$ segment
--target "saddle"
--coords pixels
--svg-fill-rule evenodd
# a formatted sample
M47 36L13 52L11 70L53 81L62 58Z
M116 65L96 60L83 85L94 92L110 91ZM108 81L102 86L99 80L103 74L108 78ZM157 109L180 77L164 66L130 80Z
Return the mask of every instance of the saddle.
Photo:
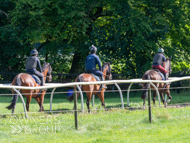
M36 82L37 84L41 85L41 81L39 77L33 74L30 74Z
M157 71L160 76L161 76L162 80L165 80L164 74L157 69L154 68L153 70Z
M101 81L100 80L99 76L96 75L92 73L90 73L97 81Z
M100 81L100 77L92 73L89 73L98 81ZM99 94L102 88L102 83L97 94L95 94L95 95Z

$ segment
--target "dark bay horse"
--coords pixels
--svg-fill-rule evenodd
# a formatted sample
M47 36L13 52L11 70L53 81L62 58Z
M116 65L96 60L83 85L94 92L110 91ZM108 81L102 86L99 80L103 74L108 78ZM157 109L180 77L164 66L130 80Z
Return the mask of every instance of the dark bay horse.
M43 105L44 97L44 96L46 92L42 90L40 94L39 91L41 90L21 90L23 89L19 90L25 95L27 101L26 102L26 108L28 112L29 110L29 106L32 96L37 101L40 107L39 111L44 111ZM20 73L13 79L12 84L13 85L22 86L35 87L39 87L40 85L36 83L36 82L32 76L26 73ZM51 74L52 70L51 65L53 63L44 63L44 66L43 64L42 69L44 77L44 80L45 82L47 77L48 82L51 82L52 78ZM18 95L14 92L16 91L12 91L13 97L13 98L10 105L7 107L6 108L10 109L8 110L12 109L12 113L14 114L14 111L18 97Z
M97 94L102 103L102 105L105 109L106 108L105 106L104 99L104 95L105 89L102 88L100 91L100 87L101 85L96 84L94 85L80 85L80 88L85 92L87 96L87 100L86 102L89 114L90 112L90 106L89 108L90 102L92 95L96 95ZM97 81L92 75L87 73L82 73L84 74L81 74L76 78L75 82L93 82ZM102 70L104 78L105 79L112 79L111 69L110 64L111 64L110 62L106 62L105 64L105 61L102 67ZM73 100L73 96L74 95L70 96L67 100L71 101ZM76 87L75 85L75 89L76 91ZM78 95L79 97L79 92Z
M160 83L152 83L158 88L159 92L159 93L162 99L162 101L165 106L165 108L167 104L171 101L172 97L171 98L169 87L170 89L170 84ZM145 72L142 78L142 80L162 80L162 79L158 72L154 70L149 70ZM149 88L153 89L153 103L155 106L155 100L157 95L156 91L153 86L150 86L150 83L146 83L142 84L144 90L143 90L141 98L144 100L143 105L144 108L145 106L145 102L147 95L147 89ZM172 71L171 68L171 58L167 58L166 61L166 62L165 68L167 72L167 76L168 78ZM169 98L166 103L163 96L163 93L166 93Z

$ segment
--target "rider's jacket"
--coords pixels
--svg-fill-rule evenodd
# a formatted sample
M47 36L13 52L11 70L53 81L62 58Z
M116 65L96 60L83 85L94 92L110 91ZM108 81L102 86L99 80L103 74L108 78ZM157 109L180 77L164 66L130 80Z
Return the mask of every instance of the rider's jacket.
M166 62L166 60L165 56L161 53L157 53L157 55L156 53L153 59L153 65L162 65L163 62Z
M91 54L87 56L85 62L86 71L95 70L96 68L96 64L98 64L100 72L102 70L101 67L101 63L99 57L95 54Z
M40 61L37 57L38 56L36 56L32 55L34 56L29 56L27 60L26 61L26 66L25 64L26 72L30 72L35 71L38 66L39 69L41 73L42 71Z

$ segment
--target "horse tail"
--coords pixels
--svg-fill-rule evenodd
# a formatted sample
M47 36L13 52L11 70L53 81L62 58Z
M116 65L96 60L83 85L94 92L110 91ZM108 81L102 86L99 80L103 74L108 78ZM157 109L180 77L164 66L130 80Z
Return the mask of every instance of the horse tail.
M76 82L84 82L84 80L82 76L79 76L76 80ZM73 96L74 93L69 97L66 99L71 102L74 98L74 94ZM82 85L79 85L80 89L82 89ZM77 91L79 90L75 87L77 86L75 86L74 90L78 90ZM78 94L79 94L78 92L77 96L78 98Z
M147 97L148 89L149 87L150 89L150 83L144 83L143 85L143 89L144 89L142 93L141 98L144 99ZM147 72L144 76L143 74L143 79L146 80L151 80L151 78L149 74Z
M9 106L5 107L10 110L10 109L14 109L16 105L16 103L18 99L18 93L17 95L14 91L13 93L15 93L12 98L11 104ZM15 85L20 86L21 86L21 80L20 76L17 76L15 80Z

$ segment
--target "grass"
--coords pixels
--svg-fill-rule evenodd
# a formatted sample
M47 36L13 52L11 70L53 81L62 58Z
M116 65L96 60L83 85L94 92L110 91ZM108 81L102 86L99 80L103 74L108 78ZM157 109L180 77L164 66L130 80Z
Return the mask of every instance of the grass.
M11 97L0 96L0 142L6 143L15 142L28 142L26 143L42 142L53 143L51 142L66 143L70 142L85 143L110 143L114 142L124 143L128 142L132 143L151 142L190 142L189 132L190 124L190 107L170 108L166 108L155 106L152 107L152 121L151 125L148 120L148 109L128 110L124 110L117 108L121 106L121 102L118 94L106 93L105 99L106 107L110 109L108 111L104 111L98 98L95 101L95 105L92 109L92 113L90 114L85 113L83 114L79 112L79 116L78 120L79 124L79 129L75 131L74 124L74 114L69 110L73 109L73 103L66 101L66 95L61 95L62 98L54 96L53 103L53 113L48 112L49 108L49 97L45 98L44 105L46 112L38 113L39 107L33 98L30 106L29 119L23 119L23 109L21 101L19 99L16 106L15 115L13 117L9 114L5 113L12 113L5 108L9 103ZM188 92L184 92L179 95L174 92L173 91L171 104L188 102L189 100ZM131 107L142 107L142 102L139 91L130 95L130 103ZM126 93L123 93L125 106L126 108ZM78 101L78 107L80 110L80 98ZM84 105L84 106L86 110L86 105ZM158 106L158 101L156 103Z

